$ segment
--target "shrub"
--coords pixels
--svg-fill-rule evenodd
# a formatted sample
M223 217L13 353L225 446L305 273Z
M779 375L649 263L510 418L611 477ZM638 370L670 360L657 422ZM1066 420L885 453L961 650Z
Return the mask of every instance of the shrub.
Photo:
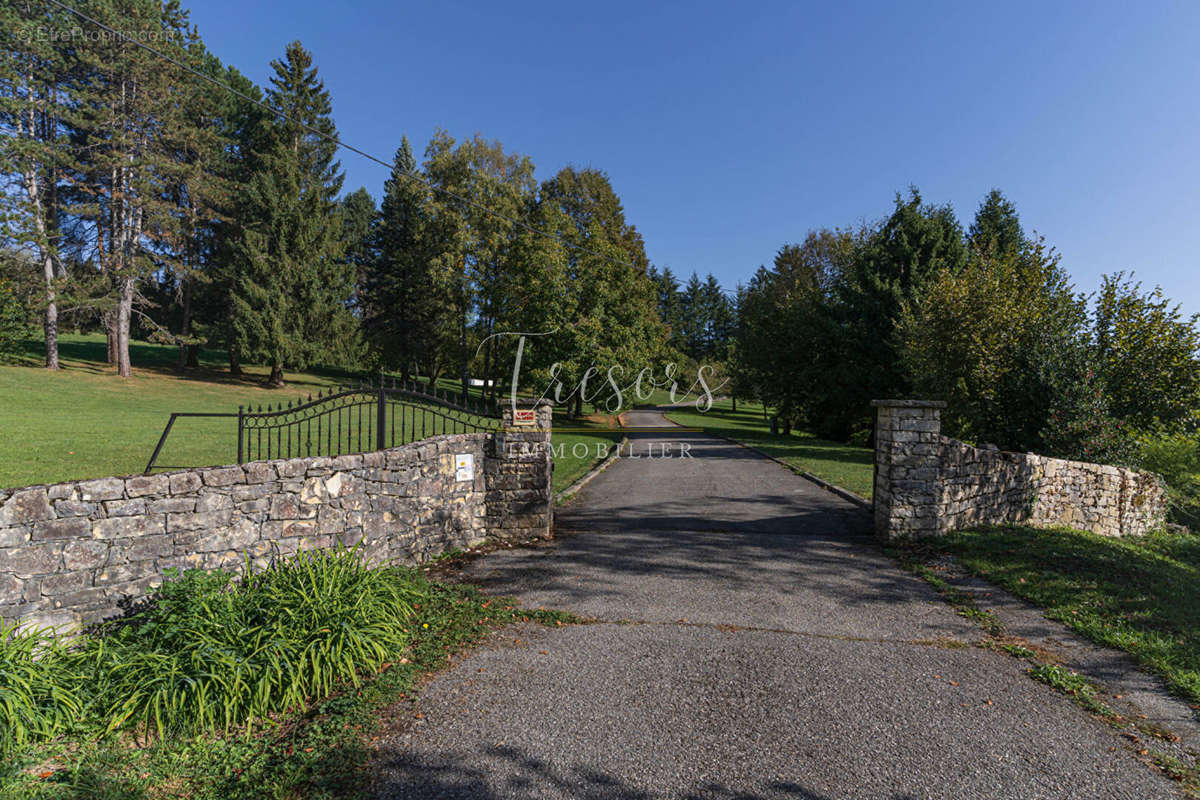
M5 356L15 351L19 340L24 336L27 330L28 311L11 280L0 274L0 358Z
M1042 433L1047 455L1085 462L1126 466L1137 462L1137 445L1134 433L1123 421L1115 418L1111 413L1107 395L1102 383L1092 370L1088 368L1076 384L1055 399L1045 428Z
M8 624L0 621L0 758L4 758L30 743L51 738L70 726L82 712L80 677L74 659L49 629L17 629L16 623Z
M1171 488L1182 490L1194 488L1200 475L1200 443L1195 436L1182 433L1146 434L1139 438L1139 458L1142 468L1160 474Z
M315 697L328 695L345 685L357 686L363 674L375 673L400 656L407 643L406 627L417 591L393 570L367 567L354 549L302 554L238 581L231 572L189 570L162 585L152 596L150 604L107 637L90 640L86 656L93 667L110 731L123 727L155 732L161 737L171 733L223 732L258 717L300 708Z

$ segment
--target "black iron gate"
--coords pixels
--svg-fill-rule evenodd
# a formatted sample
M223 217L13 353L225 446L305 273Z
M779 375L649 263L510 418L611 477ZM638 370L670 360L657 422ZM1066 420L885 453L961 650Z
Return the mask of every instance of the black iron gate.
M501 423L499 407L484 400L463 402L447 393L422 389L418 384L382 380L377 384L362 383L354 387L340 387L283 405L252 408L240 407L237 413L178 412L171 415L146 468L146 474L156 469L185 469L200 465L159 465L157 461L178 417L237 417L237 463L284 458L340 455L386 449L438 435L498 430Z

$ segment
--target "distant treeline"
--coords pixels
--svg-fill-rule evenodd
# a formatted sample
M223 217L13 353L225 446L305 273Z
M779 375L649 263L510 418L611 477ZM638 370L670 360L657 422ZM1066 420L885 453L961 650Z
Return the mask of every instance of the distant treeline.
M1121 274L1104 277L1100 291L1089 297L1077 292L1053 249L1023 229L1014 206L997 190L988 194L965 232L950 207L926 204L914 188L907 197L897 196L891 216L862 228L812 231L801 243L782 246L771 269L762 268L739 293L739 323L734 348L734 381L741 395L759 397L777 412L783 426L800 426L836 439L868 440L871 428L870 399L911 397L947 399L944 430L970 441L1093 461L1129 463L1145 437L1184 437L1191 452L1200 415L1200 337L1195 316L1187 317L1157 289L1147 290Z

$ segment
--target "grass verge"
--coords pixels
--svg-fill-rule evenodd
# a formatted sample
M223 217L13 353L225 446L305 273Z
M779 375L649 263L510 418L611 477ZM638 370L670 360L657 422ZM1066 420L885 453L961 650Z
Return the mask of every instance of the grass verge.
M667 412L667 417L680 425L699 428L757 448L797 469L807 472L868 499L873 495L873 451L866 448L832 442L799 431L786 436L771 434L769 422L764 419L762 405L739 401L737 411L733 412L730 400L721 399L708 412L701 412L693 406L680 406Z
M617 427L618 423L615 417L603 415L572 419L563 414L555 414L550 442L554 455L554 469L552 483L553 491L557 493L565 489L589 471L607 455L621 440L623 434Z
M1105 702L1101 689L1096 683L1058 663L1056 655L1031 643L1007 634L1000 619L990 612L978 608L973 595L955 586L940 574L936 566L952 548L941 546L949 540L940 538L937 543L886 548L886 552L905 568L924 580L961 615L976 622L986 634L977 646L1004 653L1026 663L1029 677L1047 685L1099 720L1119 731L1127 738L1129 747L1142 761L1178 783L1186 796L1200 800L1200 764L1197 753L1168 745L1168 752L1149 742L1156 739L1160 745L1179 741L1173 733L1139 715L1135 719L1118 713ZM1011 553L1024 552L1019 544L1011 543L1004 551ZM1035 533L1059 535L1063 532L1022 529ZM976 535L981 532L968 532L955 538ZM1028 586L1027 577L1019 586ZM994 533L1013 529L997 529ZM955 561L963 566L961 558ZM977 571L983 577L992 577Z
M1191 534L1153 533L1141 538L1114 539L1067 529L1044 530L1025 527L996 527L956 533L938 541L938 546L953 555L964 568L1043 608L1046 615L1095 642L1130 654L1139 664L1163 678L1174 692L1200 707L1200 537Z

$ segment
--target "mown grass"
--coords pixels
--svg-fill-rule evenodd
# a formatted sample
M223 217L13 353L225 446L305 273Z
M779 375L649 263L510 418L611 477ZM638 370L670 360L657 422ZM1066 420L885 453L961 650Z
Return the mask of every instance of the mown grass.
M205 800L242 798L353 797L365 786L373 739L382 719L413 714L409 702L419 678L500 625L521 620L560 625L574 620L556 612L524 610L505 600L484 597L472 588L431 582L415 569L351 568L345 553L330 561L284 566L280 575L230 586L218 573L179 582L158 599L165 602L134 617L115 635L87 640L77 648L76 661L87 663L105 646L129 659L135 642L162 656L180 655L180 670L195 673L175 686L188 702L163 706L165 737L151 711L154 685L143 685L150 674L136 669L129 676L95 668L73 686L85 709L52 740L35 746L16 744L0 767L0 797L38 800L198 798ZM262 585L283 587L274 593L292 612L270 649L286 650L290 643L303 642L311 670L299 662L283 673L253 669L243 677L280 687L303 680L313 683L278 711L259 716L241 713L242 722L227 728L218 711L224 702L245 692L234 679L247 642L217 643L203 632L212 620L242 624L221 605L245 586L248 596L262 601ZM375 642L380 650L363 660L344 646L348 631L358 631L360 643ZM126 717L110 701L124 692L133 696L140 712ZM376 602L382 585L390 585L403 599L395 608ZM316 604L351 615L349 620L331 621ZM341 671L332 683L311 682L312 675L330 674L331 667ZM198 707L208 708L206 725L193 720ZM69 683L78 679L54 672L46 679ZM360 598L361 615L345 604ZM292 591L303 587L310 600L302 600ZM201 647L189 640L200 629ZM207 680L207 693L194 691ZM346 659L331 657L340 648Z
M770 434L770 425L760 404L738 401L738 410L734 413L730 399L720 399L706 412L702 412L693 405L675 407L667 412L667 417L680 425L699 428L752 446L795 467L869 499L873 491L873 453L870 449L828 441L804 432L794 432L787 436Z
M236 412L239 405L256 408L300 399L340 384L356 382L361 376L333 369L286 374L287 387L269 390L262 385L267 369L249 364L241 378L229 376L222 351L202 350L199 369L181 373L175 370L177 350L165 345L137 342L130 345L135 376L121 380L105 362L104 336L92 334L64 334L60 341L61 371L51 373L40 366L40 342L28 341L16 363L0 365L0 488L142 472L172 412ZM228 418L179 418L157 463L182 467L233 464L237 456L236 420ZM576 459L570 446L555 473L555 489L562 489L594 464L595 443L610 440L609 435L581 430L554 437L556 441L589 441L592 455ZM568 422L556 418L556 423L579 428L602 427L590 422ZM456 383L443 379L438 387L453 393Z
M1045 614L1099 644L1123 650L1149 670L1161 676L1174 691L1194 704L1200 704L1200 536L1160 532L1137 538L1115 539L1067 529L1048 530L1023 527L996 527L955 533L939 540L937 546L952 554L966 569L1045 609Z
M623 435L619 428L616 416L600 415L574 419L555 414L552 444L555 454L553 480L554 491L558 492L567 488L591 469L618 445Z

